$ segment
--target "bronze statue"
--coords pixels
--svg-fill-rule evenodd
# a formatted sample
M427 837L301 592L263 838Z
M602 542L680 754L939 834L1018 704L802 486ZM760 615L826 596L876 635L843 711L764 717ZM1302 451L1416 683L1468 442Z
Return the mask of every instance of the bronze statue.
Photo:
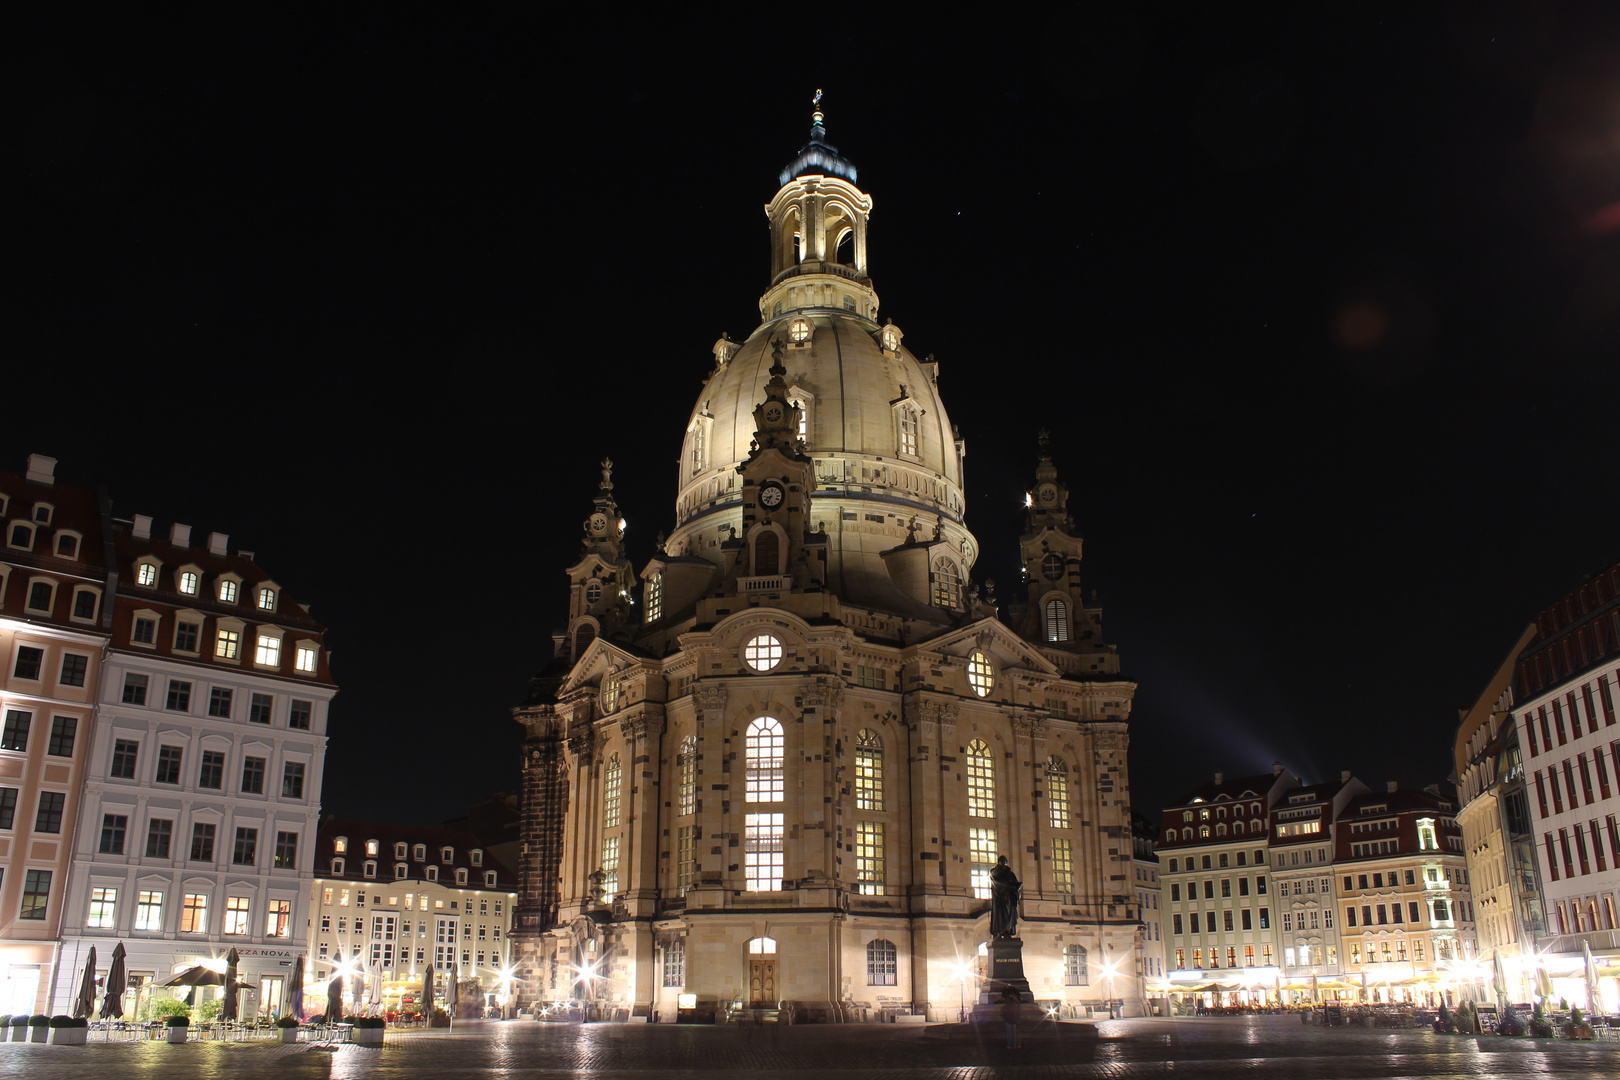
M1006 855L1000 855L997 864L989 873L991 884L991 915L990 934L993 939L1016 938L1018 907L1021 896L1021 883L1009 866Z

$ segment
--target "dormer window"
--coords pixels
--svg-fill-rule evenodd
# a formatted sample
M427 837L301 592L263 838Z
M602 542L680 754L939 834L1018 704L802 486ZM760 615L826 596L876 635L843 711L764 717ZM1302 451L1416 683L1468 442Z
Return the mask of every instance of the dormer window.
M426 860L426 846L423 844L416 844L413 849L412 860L420 862Z
M496 885L496 875L494 871L486 871L484 876L485 878L485 884L487 888L494 888Z
M32 550L34 539L34 530L32 526L23 522L14 522L8 531L7 538L7 546L28 550Z
M474 849L469 854L471 865L477 867L482 865L482 853L481 849Z
M345 862L344 858L333 858L331 862L331 874L334 876L342 876L344 872Z
M903 334L891 321L881 329L879 336L880 344L884 350L892 353L898 352Z
M136 572L136 581L138 585L145 587L156 587L158 578L158 564L144 561L138 564Z
M405 859L408 846L405 842L397 842L394 846L394 857L397 859Z
M457 868L455 871L455 884L459 886L465 886L467 883L467 877L468 871L464 868Z
M948 558L942 556L935 560L933 571L933 605L952 610L959 609L961 602L961 578L955 564Z
M257 605L260 611L272 612L276 610L277 600L277 590L272 587L261 587L257 591Z
M790 321L788 329L789 341L795 345L806 345L811 341L813 334L812 325L808 319L800 317Z
M364 864L364 876L369 879L376 878L376 869L377 865L375 861L367 860Z
M648 577L644 590L645 608L645 622L650 623L657 621L662 616L662 576L657 574Z
M77 533L62 531L57 534L55 548L57 557L75 560L78 556L80 547L80 537Z
M372 857L378 856L379 851L379 842L374 839L366 841L365 850L365 855Z
M200 576L197 572L186 570L179 573L178 580L178 590L182 595L195 596L199 593Z
M396 863L394 867L394 874L395 880L404 880L407 876L409 866L405 863Z
M448 846L441 848L441 861L447 864L453 862L454 856L454 849Z
M709 453L708 444L713 418L701 410L689 424L686 455L689 475L697 475L707 466Z
M347 849L347 837L338 837L334 839L334 852L340 854L346 853Z
M426 880L431 881L438 881L438 866L426 866L425 873Z
M51 504L43 503L36 503L33 509L32 517L35 522L41 525L49 525L52 519L54 508Z
M239 581L233 577L227 576L219 579L217 598L221 603L237 604L240 587Z
M907 407L903 407L897 411L897 448L899 453L915 457L918 453L920 422L917 410Z

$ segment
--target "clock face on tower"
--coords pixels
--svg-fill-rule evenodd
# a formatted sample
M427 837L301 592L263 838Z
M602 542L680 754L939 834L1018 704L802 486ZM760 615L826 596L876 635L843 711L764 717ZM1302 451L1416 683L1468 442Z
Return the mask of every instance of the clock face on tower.
M593 532L602 533L606 531L608 522L606 517L599 513L593 515L590 520L590 525Z
M784 414L784 410L779 402L772 401L767 403L764 408L763 415L765 422L772 424L776 424L782 421Z
M1056 502L1057 495L1057 491L1055 486L1051 484L1042 484L1038 489L1037 493L1040 503L1044 505L1050 505Z
M769 509L775 509L782 504L785 498L785 491L781 483L775 480L767 480L760 486L759 501L761 505Z

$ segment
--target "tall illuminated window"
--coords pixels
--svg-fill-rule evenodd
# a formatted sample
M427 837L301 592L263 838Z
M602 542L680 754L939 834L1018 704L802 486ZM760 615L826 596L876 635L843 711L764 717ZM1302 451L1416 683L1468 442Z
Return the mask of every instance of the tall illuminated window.
M996 833L995 829L979 828L971 828L970 833L970 868L972 889L975 897L988 900L991 896L990 873L996 865Z
M266 937L286 937L290 935L291 901L284 899L273 899L268 902L267 910Z
M1067 837L1054 837L1052 841L1052 869L1054 889L1061 894L1066 902L1071 901L1074 892L1072 839Z
M281 644L280 638L276 636L267 634L260 634L257 638L257 644L255 662L260 665L271 666L279 666L279 655Z
M1081 986L1089 984L1088 956L1085 947L1078 945L1067 945L1064 949L1064 985Z
M1435 823L1433 818L1422 818L1417 821L1417 826L1420 850L1439 850L1436 834Z
M706 425L700 421L693 425L690 432L690 468L693 475L699 472L704 468L705 458Z
M239 589L239 584L235 581L228 579L224 579L219 582L219 590L218 599L224 603L236 603Z
M179 575L179 591L186 595L197 595L200 581L199 575L194 572L187 571Z
M143 890L138 892L137 905L133 929L154 931L163 929L162 923L163 917L162 912L164 896L163 891L147 891Z
M684 940L677 939L665 946L663 953L663 986L667 988L678 988L684 986Z
M884 810L882 747L880 737L870 729L862 729L857 733L855 759L855 793L857 809L880 811Z
M141 563L139 566L137 580L139 585L151 587L156 585L157 581L158 569L156 565L151 563Z
M882 895L885 891L884 836L883 823L862 821L856 824L856 877L861 886L860 891L868 895Z
M645 620L650 623L660 618L662 613L662 575L655 575L648 578L646 583L645 594L646 609Z
M605 837L602 843L602 859L603 887L605 896L610 902L619 891L619 860L620 840L619 836Z
M681 742L677 762L679 774L677 812L679 816L690 816L696 812L697 769L697 741L695 735L687 735Z
M184 894L180 931L186 933L207 933L207 902L208 898L206 894Z
M96 887L91 889L91 899L86 926L96 928L111 928L115 926L117 888Z
M982 739L975 739L968 745L967 752L968 811L970 817L990 818L995 816L994 797L994 768L988 745Z
M248 897L228 897L223 932L228 935L239 935L248 933L249 901Z
M782 802L784 795L784 774L783 770L784 736L782 727L774 718L760 716L749 725L745 736L746 776L745 802L754 803Z
M622 771L619 754L615 753L608 760L604 773L604 787L603 828L612 828L619 825L622 782Z
M746 887L748 891L775 891L781 889L784 870L784 816L780 813L746 814L744 845Z
M1048 759L1047 768L1049 816L1051 827L1059 829L1068 829L1071 823L1070 818L1069 779L1065 763L1060 757L1053 756Z
M1054 598L1045 604L1045 616L1046 638L1047 642L1064 642L1069 640L1068 604L1062 598Z
M699 826L680 826L678 833L677 887L683 896L696 883L697 873L697 861L696 848Z
M933 600L935 606L951 609L959 608L961 600L961 580L954 563L949 558L941 557L934 562L934 577Z
M918 452L919 418L916 410L909 408L900 408L897 413L898 449L901 454L916 456Z

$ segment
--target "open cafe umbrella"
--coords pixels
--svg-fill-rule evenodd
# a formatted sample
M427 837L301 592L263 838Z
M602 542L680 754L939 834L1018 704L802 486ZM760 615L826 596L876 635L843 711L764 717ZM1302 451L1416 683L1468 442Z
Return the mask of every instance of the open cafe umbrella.
M424 1023L431 1024L433 1014L434 994L434 979L435 969L434 964L430 961L425 968L423 980L422 1003L422 1011Z
M122 996L127 989L126 952L124 944L120 941L114 948L105 986L105 995L101 1012L102 1019L120 1019L123 1015Z
M1597 967L1588 943L1583 940L1582 949L1584 964L1584 977L1588 1000L1588 1013L1596 1014L1601 1012L1603 1008L1603 1000L1597 972Z
M238 1003L237 998L239 987L237 976L239 961L238 951L233 945L226 957L227 966L223 982L224 996L220 1017L226 1022L238 1020Z
M75 1018L88 1018L95 1009L95 974L97 957L96 948L92 945L88 952L86 964L78 993L74 1001L71 1015Z
M304 958L300 956L295 959L289 979L288 990L288 1014L297 1020L302 1021L304 990Z

